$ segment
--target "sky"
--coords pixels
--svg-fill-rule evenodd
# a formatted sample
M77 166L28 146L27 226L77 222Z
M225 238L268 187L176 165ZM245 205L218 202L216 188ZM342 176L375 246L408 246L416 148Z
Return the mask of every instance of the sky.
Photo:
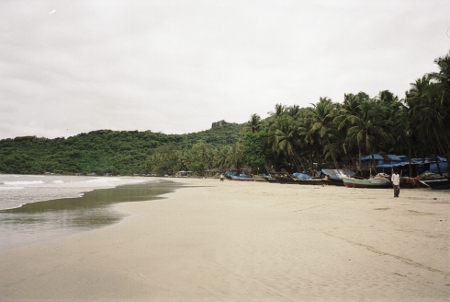
M221 120L244 124L254 113L265 119L278 103L289 106L309 107L325 96L337 103L343 102L344 94L363 92L374 98L381 90L389 90L401 99L415 80L430 72L438 71L434 60L450 51L450 2L446 0L345 0L293 1L206 0L202 1L154 0L117 1L111 0L1 0L0 5L0 139L22 136L67 137L102 129L150 131L171 134L191 133L210 129L212 123Z

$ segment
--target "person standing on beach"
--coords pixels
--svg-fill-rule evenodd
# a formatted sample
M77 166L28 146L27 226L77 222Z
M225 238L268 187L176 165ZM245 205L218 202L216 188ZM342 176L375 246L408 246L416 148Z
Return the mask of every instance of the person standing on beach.
M393 183L394 193L394 197L399 197L400 189L400 177L398 173L399 172L394 171L394 172L391 177L392 185Z

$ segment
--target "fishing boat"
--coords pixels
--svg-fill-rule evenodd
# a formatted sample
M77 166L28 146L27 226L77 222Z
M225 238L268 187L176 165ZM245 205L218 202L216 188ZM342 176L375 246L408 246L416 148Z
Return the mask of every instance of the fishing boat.
M296 181L288 174L275 174L277 175L272 175L273 179L274 177L278 183L283 184L296 184Z
M238 176L231 176L231 180L238 181L254 181L253 177L248 175L240 175Z
M421 182L432 189L450 189L450 183L448 178L439 178L435 179L431 179L421 180Z
M400 187L403 188L418 188L423 187L421 188L429 187L423 183L422 184L418 178L419 177L400 177Z
M238 171L237 170L233 170L229 171L228 170L223 173L223 174L226 178L231 180L233 176L237 176L238 175Z
M321 172L324 175L328 178L328 184L333 185L340 186L344 186L343 179L343 178L348 177L352 177L356 174L350 170L346 169L322 169Z
M391 182L387 179L382 177L378 177L366 179L361 179L345 177L343 180L344 186L352 188L373 188L371 189L378 188L390 188L392 187Z
M428 172L426 172L418 176L419 181L423 184L432 189L450 189L450 187L449 178L446 176Z
M254 180L254 181L263 182L267 182L269 181L267 177L268 176L260 175L256 175L252 174L252 176Z
M324 185L329 183L329 180L326 178L313 178L309 179L294 179L295 183L303 185Z

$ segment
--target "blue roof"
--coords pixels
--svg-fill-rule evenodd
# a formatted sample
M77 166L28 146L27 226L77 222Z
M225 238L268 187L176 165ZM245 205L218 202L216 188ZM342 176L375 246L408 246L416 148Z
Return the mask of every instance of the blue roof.
M371 155L373 154L361 157L361 159L362 161L375 159L376 160L383 160L383 157L381 155L377 154L375 154Z
M387 155L386 156L393 161L401 161L401 158L400 157L396 155L389 154Z

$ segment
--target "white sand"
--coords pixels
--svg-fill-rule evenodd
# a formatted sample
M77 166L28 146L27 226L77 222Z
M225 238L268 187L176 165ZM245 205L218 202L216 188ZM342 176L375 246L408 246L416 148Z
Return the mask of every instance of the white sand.
M199 187L185 188L166 195L168 199L146 202L121 204L116 208L131 215L119 223L105 228L3 252L0 255L0 301L292 301L449 301L450 292L449 245L449 193L422 189L401 190L400 198L393 198L393 191L386 189L370 190L329 186L325 187L211 180L181 179L176 180Z

